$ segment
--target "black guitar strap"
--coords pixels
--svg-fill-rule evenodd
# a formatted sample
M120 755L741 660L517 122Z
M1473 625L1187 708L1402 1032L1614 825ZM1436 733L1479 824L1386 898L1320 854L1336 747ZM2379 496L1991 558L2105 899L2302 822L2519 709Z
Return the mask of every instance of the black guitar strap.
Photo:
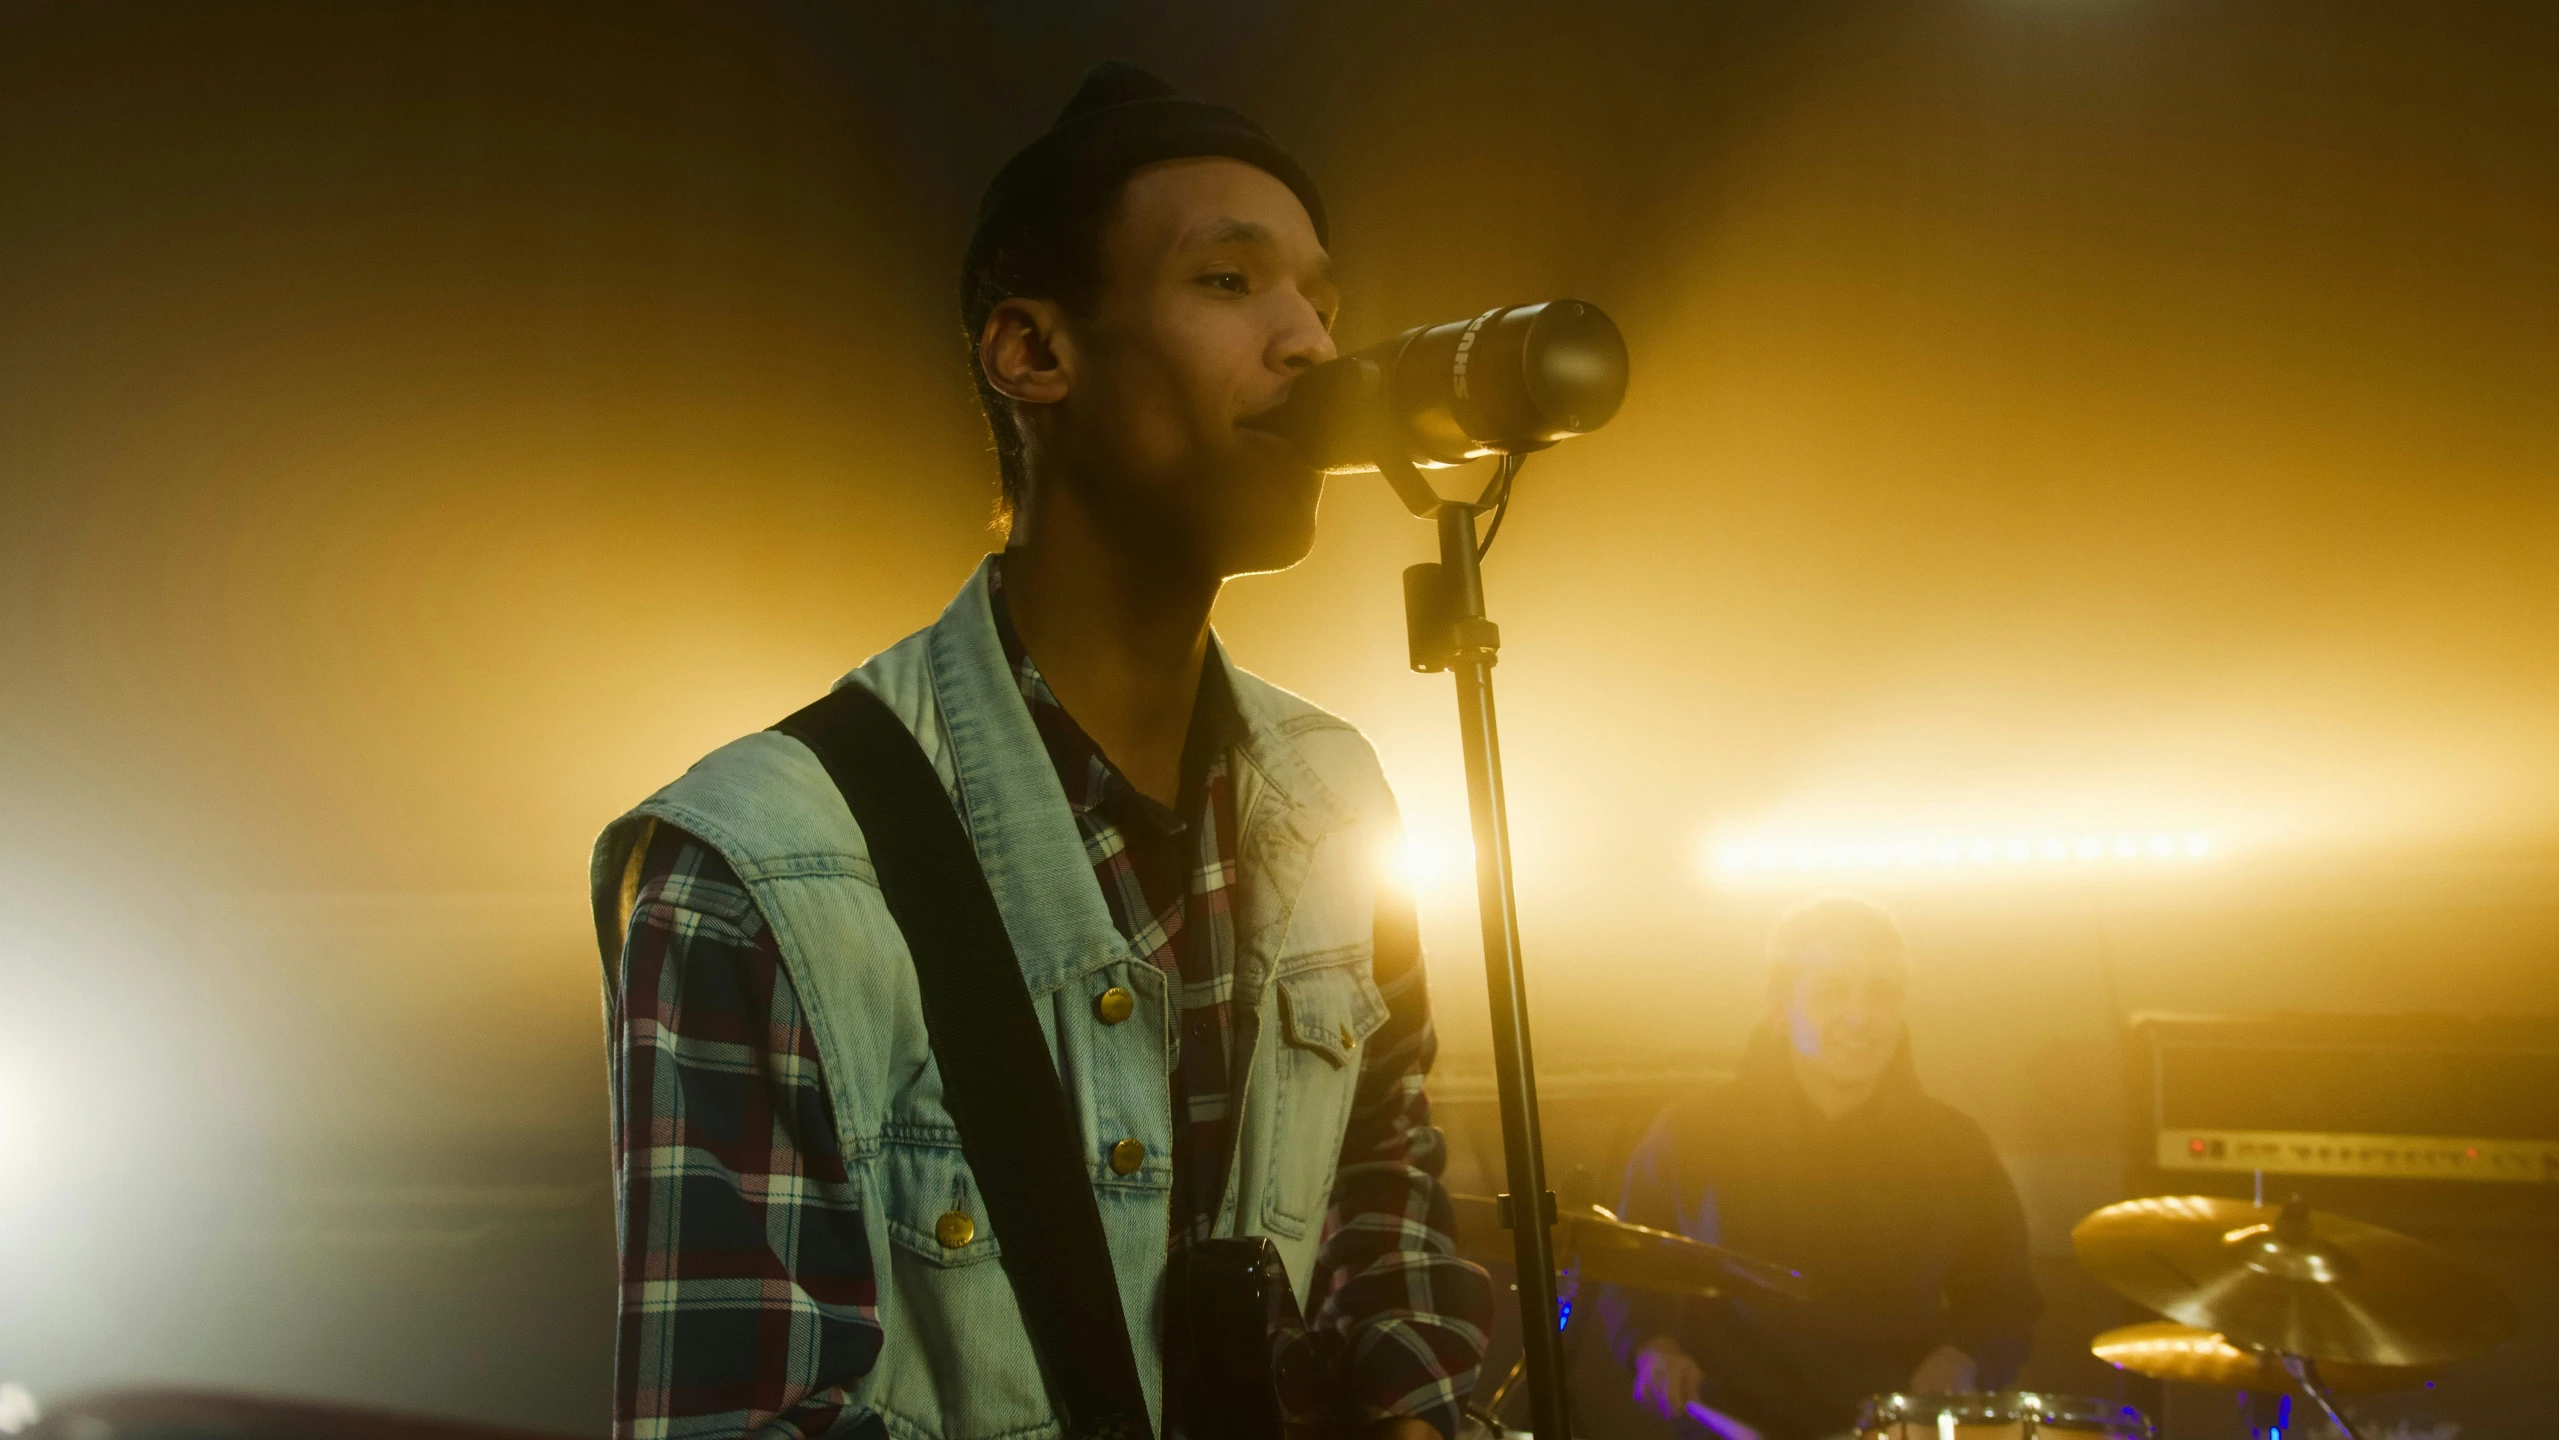
M1069 1440L1151 1440L1152 1430L1086 1155L1012 947L970 839L931 764L903 722L870 689L847 683L773 727L809 746L836 784L863 833L885 900L910 949L945 1100L986 1207L1006 1271Z

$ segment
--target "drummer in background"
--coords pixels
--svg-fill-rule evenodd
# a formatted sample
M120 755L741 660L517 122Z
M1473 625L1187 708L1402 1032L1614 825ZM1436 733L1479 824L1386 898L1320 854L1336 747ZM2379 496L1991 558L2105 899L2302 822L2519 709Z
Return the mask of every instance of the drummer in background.
M1769 1007L1733 1080L1667 1107L1630 1160L1622 1218L1771 1259L1800 1271L1818 1292L1808 1303L1746 1296L1704 1301L1610 1286L1600 1299L1613 1349L1635 1376L1635 1398L1696 1437L1700 1427L1731 1440L1814 1440L1850 1430L1862 1399L1879 1393L1992 1391L2010 1385L2025 1361L2040 1302L2031 1282L2022 1212L2010 1181L1979 1126L1921 1090L1911 1059L1904 1009L1908 945L1889 914L1870 902L1845 896L1813 900L1781 918L1770 939Z

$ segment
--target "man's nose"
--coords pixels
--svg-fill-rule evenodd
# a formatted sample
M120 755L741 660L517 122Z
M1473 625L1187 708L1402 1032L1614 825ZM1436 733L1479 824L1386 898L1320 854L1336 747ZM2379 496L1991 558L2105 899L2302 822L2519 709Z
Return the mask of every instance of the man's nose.
M1324 328L1321 318L1312 303L1300 299L1292 308L1289 323L1275 339L1274 350L1277 367L1291 375L1337 358L1338 349L1333 336Z

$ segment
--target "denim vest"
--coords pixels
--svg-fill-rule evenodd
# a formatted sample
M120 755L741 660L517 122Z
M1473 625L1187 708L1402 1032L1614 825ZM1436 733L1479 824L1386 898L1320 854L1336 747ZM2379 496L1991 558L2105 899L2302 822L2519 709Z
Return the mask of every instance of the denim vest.
M859 1194L876 1276L883 1351L853 1395L902 1440L1042 1440L1061 1431L999 1256L1004 1237L990 1224L943 1101L908 951L884 905L861 833L817 759L798 741L767 730L727 744L604 831L590 873L608 988L617 984L634 847L653 818L714 846L759 903L819 1046L839 1136ZM1160 1429L1162 1335L1171 1184L1170 1076L1179 1000L1176 979L1136 957L1113 925L1067 800L1006 663L993 625L983 564L939 619L837 682L870 687L915 733L963 817L1003 918L1079 1127L1144 1385ZM1217 1234L1270 1236L1304 1300L1359 1072L1359 1046L1387 1017L1370 969L1379 863L1398 827L1392 798L1372 748L1349 724L1262 680L1229 668L1243 736L1232 749L1240 870L1236 908L1238 1038L1258 1031L1236 1099L1233 1152ZM1097 1018L1095 1000L1114 985L1137 997L1134 1016L1113 1026ZM974 1220L974 1237L954 1247L936 1238L938 1217L955 1210ZM1126 1137L1143 1143L1146 1160L1127 1176L1109 1166L1109 1150Z

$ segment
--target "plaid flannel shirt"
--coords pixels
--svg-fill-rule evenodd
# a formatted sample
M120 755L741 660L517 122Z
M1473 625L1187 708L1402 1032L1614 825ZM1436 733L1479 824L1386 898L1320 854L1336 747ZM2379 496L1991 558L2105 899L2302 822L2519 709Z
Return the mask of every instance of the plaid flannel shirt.
M613 1004L615 1163L623 1215L614 1430L617 1440L692 1440L745 1435L880 1437L880 1420L851 1397L881 1348L872 1260L832 1120L818 1053L769 926L716 851L664 828L649 844ZM1412 915L1390 907L1379 926L1374 975L1390 1014L1366 1049L1310 1295L1310 1322L1353 1421L1415 1416L1452 1435L1483 1350L1493 1299L1484 1272L1455 1257L1453 1212L1439 1178L1446 1155L1422 1085L1436 1048ZM1177 1114L1172 1245L1207 1234L1217 1210L1228 1130L1234 948L1229 890L1237 877L1234 819L1218 725L1226 707L1222 673L1205 677L1203 715L1186 761L1183 805L1167 808L1136 791L1062 709L1012 634L998 588L995 615L1017 678L1075 812L1113 920L1140 956L1180 975L1184 1012L1174 1079ZM1179 1348L1166 1354L1167 1436L1179 1435Z
M1188 1118L1173 1128L1171 1244L1174 1253L1211 1233L1218 1212L1231 1104L1230 1067L1235 1050L1233 896L1236 846L1227 750L1238 733L1230 692L1213 654L1203 675L1181 765L1181 794L1170 807L1136 789L1060 704L1011 625L999 565L990 575L993 618L1008 664L1068 799L1115 927L1141 962L1157 965L1175 981L1181 1014L1172 1073L1172 1113ZM1179 1388L1167 1379L1167 1404L1173 1404Z

